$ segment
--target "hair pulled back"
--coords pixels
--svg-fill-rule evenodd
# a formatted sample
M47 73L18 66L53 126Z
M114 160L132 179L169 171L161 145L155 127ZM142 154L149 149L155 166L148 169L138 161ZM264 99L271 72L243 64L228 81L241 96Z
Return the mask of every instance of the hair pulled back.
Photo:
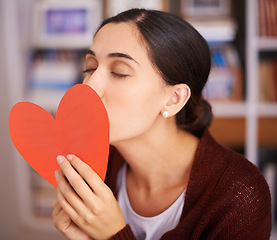
M212 113L210 104L202 98L202 91L204 86L207 81L211 66L211 62L210 51L207 43L203 37L188 23L178 17L168 13L154 10L138 9L131 9L103 21L98 30L98 31L105 25L109 23L115 23L130 22L135 24L141 35L143 41L146 45L150 59L157 68L166 83L172 85L183 83L187 84L191 90L191 96L185 106L180 110L176 116L176 123L178 128L192 133L198 136L201 134L204 128L210 125L212 118Z

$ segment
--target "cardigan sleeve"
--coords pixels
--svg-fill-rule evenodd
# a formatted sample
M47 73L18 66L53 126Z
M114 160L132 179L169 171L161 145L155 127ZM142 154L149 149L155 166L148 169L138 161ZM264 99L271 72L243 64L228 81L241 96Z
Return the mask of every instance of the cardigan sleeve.
M127 224L123 229L110 238L110 240L136 240L136 239L129 225Z

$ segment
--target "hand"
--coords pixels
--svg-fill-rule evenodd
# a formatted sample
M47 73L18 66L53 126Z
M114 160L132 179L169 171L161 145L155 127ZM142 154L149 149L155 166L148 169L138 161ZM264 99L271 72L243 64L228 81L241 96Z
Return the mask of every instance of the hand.
M56 199L53 203L53 210L52 214L53 218L53 223L56 228L61 232L62 232L64 236L71 240L91 240L90 236L87 234L77 226L76 225L70 218L62 208L59 203Z
M60 205L62 209L67 215L77 226L94 239L108 239L126 226L121 209L111 190L91 168L74 155L68 155L67 159L61 156L57 158L62 171L56 171L56 177L58 184L58 188L57 192L59 205Z

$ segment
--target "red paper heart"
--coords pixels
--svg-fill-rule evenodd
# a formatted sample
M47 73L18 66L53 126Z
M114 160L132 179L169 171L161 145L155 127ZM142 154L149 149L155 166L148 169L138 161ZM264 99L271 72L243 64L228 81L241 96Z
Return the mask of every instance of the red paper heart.
M55 118L49 113L39 106L29 102L20 102L14 105L10 112L9 121L9 129L11 138L16 148L22 156L31 166L35 170L51 184L57 187L57 183L55 179L54 173L59 167L56 161L56 156L61 155L74 154L86 163L104 180L106 173L109 149L109 129L107 112L101 100L95 91L87 85L81 84L77 84L68 90L60 102Z

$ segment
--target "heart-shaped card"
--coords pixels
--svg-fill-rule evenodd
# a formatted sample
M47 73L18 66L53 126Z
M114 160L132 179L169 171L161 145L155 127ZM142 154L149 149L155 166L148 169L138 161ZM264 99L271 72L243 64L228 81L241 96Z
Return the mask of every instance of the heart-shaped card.
M63 155L74 154L86 163L104 180L106 173L109 150L109 126L107 112L99 96L90 86L83 84L76 84L66 92L59 104L55 118L49 113L38 105L28 102L20 102L14 105L10 112L9 121L9 129L11 138L16 148L24 159L28 162L30 166L55 187L57 187L54 173L59 167L56 161L57 155Z

